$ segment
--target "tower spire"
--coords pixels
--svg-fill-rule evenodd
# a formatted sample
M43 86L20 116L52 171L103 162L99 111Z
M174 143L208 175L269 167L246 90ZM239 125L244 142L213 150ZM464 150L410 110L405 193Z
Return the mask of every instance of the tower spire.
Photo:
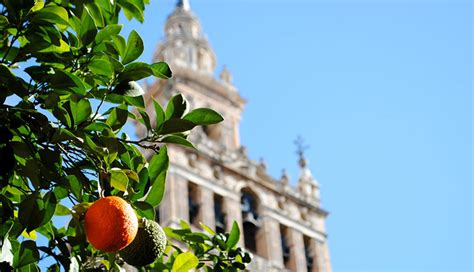
M178 0L176 6L183 9L184 10L190 10L190 7L189 0Z
M302 137L298 136L294 142L297 148L296 152L299 156L300 176L298 182L298 189L302 195L308 199L308 200L319 201L319 187L318 182L314 178L308 166L308 163L304 155L305 150L309 148L309 146L305 145Z
M294 145L295 143L297 149L296 152L298 154L299 160L298 162L301 168L306 168L307 164L306 157L305 159L304 153L309 147L309 146L304 144L304 139L300 136L302 135L298 135L296 140L294 141Z

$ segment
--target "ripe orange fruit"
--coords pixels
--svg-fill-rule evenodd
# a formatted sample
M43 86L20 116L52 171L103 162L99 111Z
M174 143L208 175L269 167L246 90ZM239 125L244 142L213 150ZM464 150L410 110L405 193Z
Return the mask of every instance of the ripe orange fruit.
M97 249L106 252L116 252L124 248L134 240L138 230L138 220L132 206L120 197L112 196L108 196L100 199L90 206L85 215L85 228L88 241Z

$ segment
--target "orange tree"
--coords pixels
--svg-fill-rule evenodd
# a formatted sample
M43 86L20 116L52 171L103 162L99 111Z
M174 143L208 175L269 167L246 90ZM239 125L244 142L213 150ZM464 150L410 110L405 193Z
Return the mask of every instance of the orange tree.
M155 209L163 198L168 162L166 143L179 144L193 148L186 138L187 132L196 126L213 124L224 120L214 110L202 108L189 111L182 95L175 96L164 109L157 101L151 103L156 116L152 124L145 108L142 89L135 81L151 76L167 79L173 75L166 63L161 62L149 64L135 61L143 52L143 42L138 33L133 30L126 39L120 34L122 26L117 22L122 11L129 20L135 19L143 22L143 13L148 0L0 0L0 251L0 270L38 271L39 267L54 271L94 271L119 269L123 262L118 253L106 253L96 249L88 242L84 227L84 214L91 203L105 196L119 196L132 206L138 219L154 220ZM183 221L179 229L164 228L168 239L165 253L152 264L142 269L160 271L185 271L195 268L211 271L232 271L243 269L250 260L249 254L236 247L240 232L235 222L229 234L217 233L203 225L206 232L195 232ZM133 140L121 131L129 118L143 124L147 130L145 138ZM66 226L60 226L55 217L70 215L71 219ZM151 149L156 152L149 161L141 154L140 149Z

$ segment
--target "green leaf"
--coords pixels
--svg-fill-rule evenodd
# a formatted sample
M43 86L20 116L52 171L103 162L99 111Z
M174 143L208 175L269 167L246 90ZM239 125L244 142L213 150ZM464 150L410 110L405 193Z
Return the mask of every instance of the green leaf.
M52 143L56 143L64 141L72 141L76 140L80 141L78 137L76 137L73 133L66 129L61 128L57 128L59 129L56 129L52 137L51 141Z
M70 189L73 194L77 199L81 199L82 197L82 185L78 178L74 175L70 175L66 177L66 178L69 184Z
M89 64L88 67L92 72L98 75L106 76L107 78L111 78L114 74L114 68L111 62L107 60L100 58L94 57Z
M32 20L33 23L38 23L42 21L66 26L70 24L68 22L69 20L67 11L63 7L54 5L48 5L40 10L40 11L36 13Z
M188 120L192 122L197 125L209 125L213 124L218 123L224 120L222 116L218 113L213 110L206 108L199 108L190 112L183 117L183 119Z
M144 19L143 9L138 5L137 5L136 1L124 0L118 0L119 5L121 6L127 19L130 20L133 18L135 18L139 21L143 23Z
M150 119L146 111L140 109L138 110L142 118L138 120L148 129L146 130L151 131L152 127L151 126Z
M43 198L44 211L44 215L42 221L40 225L43 225L50 221L53 216L56 209L57 201L56 197L54 193L54 192L51 191L47 193L46 194Z
M95 25L100 28L104 27L104 20L100 7L95 3L89 3L85 4L86 7L94 21Z
M240 236L240 230L238 225L236 221L234 221L228 238L226 242L227 248L227 249L231 249L235 247L237 244L239 240Z
M55 74L50 77L49 81L52 88L60 90L67 90L82 95L86 95L86 91L87 89L85 85L81 79L77 76L73 74L63 70L58 69L54 69Z
M153 182L147 195L145 199L145 201L154 207L158 206L161 202L163 198L165 190L166 182L166 172L161 172Z
M166 115L166 120L173 118L181 118L186 110L187 110L187 103L183 95L182 94L178 94L171 98L171 99L167 106L165 117Z
M136 208L137 213L142 217L144 217L150 220L155 220L155 211L154 206L146 202L142 201L137 201L139 202L135 202L134 205Z
M149 162L148 172L149 176L152 181L156 179L158 175L167 170L169 165L169 160L167 152L167 148L166 146L162 146L158 154L155 154Z
M134 97L141 96L145 93L141 86L136 82L134 81L130 81L128 82L122 82L115 87L113 91L113 93L122 95L127 96Z
M84 9L82 13L81 20L80 29L78 34L80 39L81 40L83 45L88 45L94 41L97 33L97 27L88 9Z
M14 209L12 201L10 199L3 195L0 195L0 224L4 224L8 219L13 218L14 214ZM4 162L3 162L4 164L6 163Z
M184 238L189 241L191 241L197 243L203 243L207 240L210 240L209 236L203 233L199 232L195 232L193 233L189 233L184 235Z
M155 121L155 128L158 129L163 123L165 119L165 114L162 107L161 107L160 103L153 99L153 103L155 111L156 116Z
M160 203L163 197L165 190L166 172L168 168L169 164L169 159L167 154L167 150L166 146L162 146L158 154L157 154L150 160L149 165L148 172L151 183L151 187L145 200L148 203L155 207Z
M8 17L6 17L2 15L0 15L0 30L2 30L8 27L9 22L7 18Z
M112 35L111 38L115 46L115 47L120 55L120 56L124 56L126 48L126 42L124 38L122 36L118 35Z
M62 124L69 128L72 126L72 121L68 111L65 108L58 104L56 108L53 109L53 114L56 118L60 120Z
M63 39L59 40L59 45L56 45L52 44L49 46L43 49L37 51L37 52L44 53L63 53L71 51L69 46Z
M93 151L102 156L106 156L106 148L104 147L98 146L94 140L89 136L88 135L84 135L84 141L85 145L83 146L86 150L88 148Z
M173 135L169 135L171 136L167 136L161 140L161 142L166 143L171 143L178 144L183 146L193 148L191 149L196 149L192 143L185 139L185 138Z
M131 196L131 199L135 201L141 198L145 195L147 188L148 190L147 185L149 185L149 179L148 170L147 168L143 168L139 173L139 182L138 184L134 184L134 188L135 194Z
M112 137L101 137L101 141L106 149L106 157L104 158L105 162L109 165L111 165L118 155L119 142L117 138L116 139L114 134ZM106 132L108 131L103 131Z
M123 192L127 191L128 184L129 180L127 176L122 170L118 169L113 169L110 171L111 175L111 180L110 178L111 186L113 187L120 191L124 191Z
M133 97L129 96L125 96L123 97L126 104L129 105L134 106L138 108L145 108L145 104L143 96L139 96Z
M109 129L111 130L111 127L108 125L104 123L98 121L94 121L94 122L85 127L84 130L89 131L100 131L100 132L104 130Z
M31 232L26 232L26 230L24 230L21 234L21 236L25 237L26 239L35 240L37 240L35 239L39 237L36 235L36 231L32 230Z
M59 216L66 216L71 215L71 212L69 208L61 204L57 204L59 205L56 205L56 209L55 210L54 215Z
M13 263L13 267L17 269L30 264L38 261L39 259L39 253L35 242L30 240L26 240L21 243L19 251L14 255Z
M189 252L185 252L178 255L175 260L172 267L172 272L187 272L192 269L196 267L199 263L199 260L193 253Z
M122 61L123 64L127 64L137 59L142 53L144 49L143 42L141 38L138 33L134 30L133 29L128 38L127 45L127 47L124 55Z
M153 71L148 64L141 62L135 62L126 66L124 70L119 74L118 81L122 82L133 81L139 80L147 77L153 75Z
M120 32L123 26L124 25L116 24L110 24L112 25L108 25L99 31L95 39L97 43L101 42L102 41L107 41L112 40L112 35L118 35Z
M40 1L36 2L34 6L30 9L30 12L34 13L35 12L36 12L40 10L44 7L44 3L43 1Z
M27 196L20 204L19 209L19 220L22 225L26 228L27 232L29 232L35 229L40 226L43 220L44 216L44 205L42 199L38 193L33 193Z
M181 219L179 223L182 228L184 229L191 230L191 226L185 221Z
M72 117L74 122L74 126L76 126L87 120L90 116L92 112L91 106L89 101L88 99L72 96L70 100L70 106Z
M133 182L139 183L139 177L137 173L135 171L127 169L123 169L122 171L126 174L130 181L135 181Z
M113 108L109 115L109 116L106 121L106 124L110 126L114 131L118 130L122 128L126 122L128 117L128 111L126 106L125 105L121 105L121 106Z
M214 236L216 234L214 230L213 230L208 226L202 223L200 223L200 226L211 235Z
M18 269L16 272L41 272L41 271L37 264L35 263L31 263L31 264L24 266Z
M110 62L111 63L115 73L119 73L123 71L125 67L124 66L118 59L114 57L109 55L108 57Z
M191 233L191 230L189 229L173 229L169 227L164 227L163 229L167 237L172 239L176 239L180 241L184 240L183 239L183 236L189 233Z
M157 62L159 63L155 63L150 66L153 71L153 75L159 78L166 79L168 79L172 77L172 72L168 64L164 62Z
M164 122L161 128L160 133L160 134L164 135L169 134L183 132L188 131L190 130L196 126L193 122L186 120L176 118L172 118Z

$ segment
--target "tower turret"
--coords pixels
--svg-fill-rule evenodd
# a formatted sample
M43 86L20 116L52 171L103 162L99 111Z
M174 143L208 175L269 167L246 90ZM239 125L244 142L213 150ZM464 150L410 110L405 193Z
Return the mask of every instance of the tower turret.
M177 2L176 7L172 14L168 18L165 27L165 40L160 46L154 58L156 62L164 60L170 64L172 69L177 67L190 69L200 73L213 74L216 66L216 58L214 52L202 31L200 23L198 19L192 12L188 0L181 0Z

